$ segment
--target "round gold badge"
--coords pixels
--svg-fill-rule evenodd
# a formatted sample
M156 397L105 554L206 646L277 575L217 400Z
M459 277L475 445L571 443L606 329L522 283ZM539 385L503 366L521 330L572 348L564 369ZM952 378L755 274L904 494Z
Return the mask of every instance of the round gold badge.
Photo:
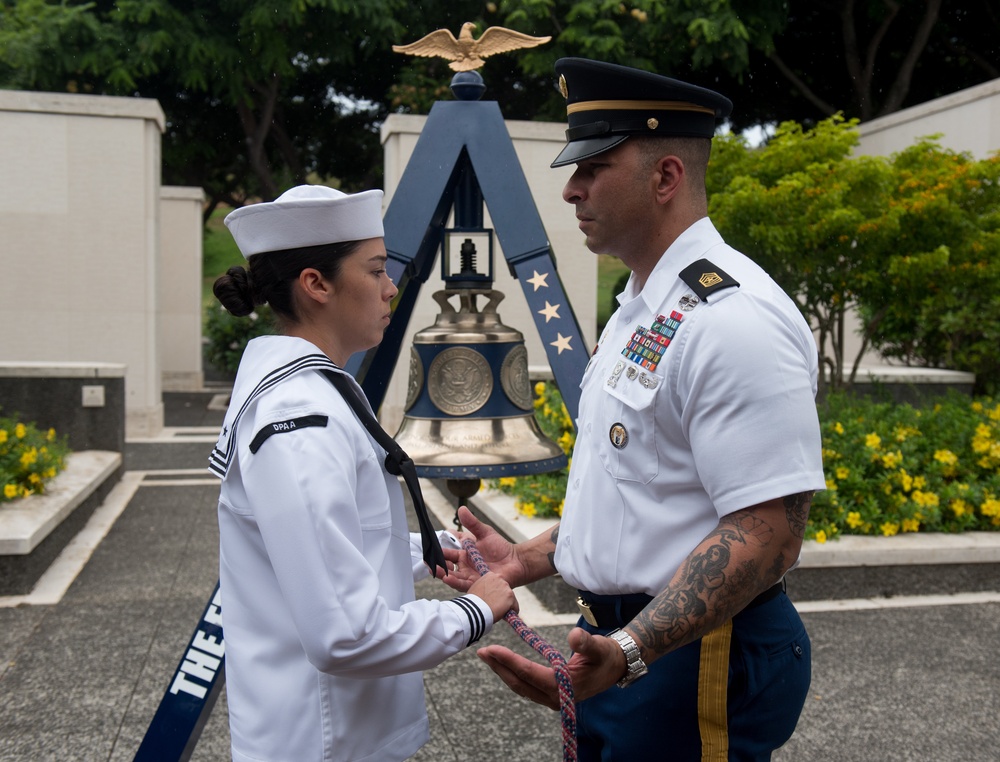
M615 423L611 428L609 432L609 437L612 445L617 449L622 450L627 446L629 439L629 435L627 429L620 423Z

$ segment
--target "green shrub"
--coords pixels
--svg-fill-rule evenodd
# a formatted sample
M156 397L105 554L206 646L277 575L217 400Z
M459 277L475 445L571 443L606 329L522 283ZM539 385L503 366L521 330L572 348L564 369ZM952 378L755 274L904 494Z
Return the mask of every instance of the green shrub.
M0 482L3 486L0 503L12 501L24 497L45 492L46 484L61 471L70 452L65 437L60 438L52 428L43 433L32 423L24 423L8 417L0 417Z
M988 397L974 399L952 392L936 402L921 407L862 399L844 394L831 395L820 410L827 489L814 498L807 536L823 541L841 534L884 535L911 532L955 532L1000 529L1000 406Z
M204 322L206 345L205 359L217 370L230 375L235 374L244 350L248 342L257 336L273 334L275 330L273 317L268 305L263 305L246 317L235 317L217 303L208 307Z

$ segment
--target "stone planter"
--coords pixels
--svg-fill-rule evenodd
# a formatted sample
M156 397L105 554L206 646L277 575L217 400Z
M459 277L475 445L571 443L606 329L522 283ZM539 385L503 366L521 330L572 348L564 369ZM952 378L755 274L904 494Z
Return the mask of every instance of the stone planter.
M29 593L44 572L83 526L122 475L123 459L120 452L92 451L73 452L67 459L66 467L49 483L45 494L31 496L0 505L0 595L23 595Z

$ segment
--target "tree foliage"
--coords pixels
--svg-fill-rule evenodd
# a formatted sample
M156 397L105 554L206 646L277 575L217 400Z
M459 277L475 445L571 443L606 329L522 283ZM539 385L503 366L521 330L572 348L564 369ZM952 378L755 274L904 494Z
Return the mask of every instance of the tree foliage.
M782 123L769 144L753 150L739 137L718 138L709 174L710 213L726 240L762 265L796 301L817 335L821 354L833 385L852 382L863 352L870 347L910 365L953 368L975 372L979 391L993 393L1000 388L1000 363L994 353L1000 336L1000 155L981 161L943 148L930 138L890 157L854 156L857 121L835 116L808 130L795 123ZM845 316L856 307L862 320L862 349L856 357L845 357Z
M391 44L411 42L439 27L457 32L463 21L476 22L480 35L488 26L504 26L553 40L542 47L489 58L483 70L489 91L509 118L564 120L564 102L553 87L552 66L559 56L584 56L651 69L723 91L734 99L733 129L792 120L808 125L839 112L863 120L997 77L998 11L994 0L945 3L939 0L503 0L485 3L468 0L289 0L279 3L260 0L0 0L0 87L156 98L167 116L163 172L165 183L201 186L209 197L206 218L218 202L239 205L249 198L271 198L286 187L312 177L354 189L381 184L379 125L393 111L425 113L436 100L450 97L447 86L452 74L445 61L409 58L392 53Z

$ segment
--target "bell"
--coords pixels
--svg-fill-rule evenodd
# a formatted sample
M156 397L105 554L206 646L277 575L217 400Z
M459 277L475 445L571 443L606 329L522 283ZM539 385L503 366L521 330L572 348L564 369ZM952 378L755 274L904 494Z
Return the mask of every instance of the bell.
M416 333L411 350L408 388L403 420L395 439L414 461L419 476L459 481L541 473L565 468L568 460L560 447L543 434L533 414L533 397L523 333L502 324L496 309L505 294L493 289L463 287L440 290L432 296L442 309L433 325ZM479 310L478 299L485 299L485 305ZM458 298L458 310L451 302Z

